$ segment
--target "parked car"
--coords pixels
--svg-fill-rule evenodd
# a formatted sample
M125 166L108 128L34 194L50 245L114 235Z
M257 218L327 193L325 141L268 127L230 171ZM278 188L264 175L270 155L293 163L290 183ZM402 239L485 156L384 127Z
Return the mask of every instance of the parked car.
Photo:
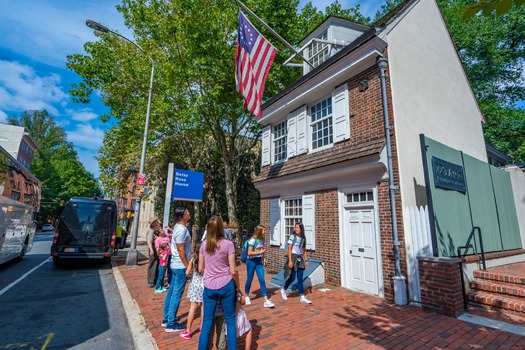
M41 231L54 231L54 229L53 225L49 224L44 224L42 227Z
M117 215L116 202L108 200L100 200L96 198L74 197L66 204L59 220L51 248L51 254L55 265L64 260L89 259L97 259L109 263L114 249Z

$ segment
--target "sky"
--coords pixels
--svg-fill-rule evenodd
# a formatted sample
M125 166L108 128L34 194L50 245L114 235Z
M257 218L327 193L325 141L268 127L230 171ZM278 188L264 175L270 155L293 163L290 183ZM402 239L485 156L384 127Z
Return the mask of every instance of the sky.
M84 53L83 44L97 39L92 30L85 25L85 19L93 19L133 40L133 34L124 24L124 20L115 7L121 1L115 0L0 0L0 123L5 123L8 116L19 116L24 110L39 110L46 109L65 130L85 168L98 178L99 170L95 157L102 143L104 130L108 129L111 124L101 122L99 116L108 111L95 93L90 104L75 104L68 92L72 84L80 82L81 78L74 72L66 68L67 54ZM367 16L373 17L385 0L338 0L343 8L350 8L361 2L361 12ZM311 2L321 11L334 0L315 0ZM300 9L307 1L301 0Z

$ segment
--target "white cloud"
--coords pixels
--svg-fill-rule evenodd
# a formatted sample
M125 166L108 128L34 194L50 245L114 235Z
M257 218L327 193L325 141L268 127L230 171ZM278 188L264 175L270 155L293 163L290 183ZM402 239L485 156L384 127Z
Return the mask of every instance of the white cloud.
M76 147L78 152L78 148L82 148L88 150L95 151L99 149L102 144L104 133L101 129L94 128L89 124L77 124L75 130L71 131L67 131L68 136L68 140L73 143Z
M85 25L85 20L89 18L99 21L112 29L116 30L132 38L132 33L124 26L122 15L114 8L120 1L97 0L85 1L55 0L26 0L22 1L2 1L2 10L0 14L0 36L2 40L0 46L24 56L31 57L36 61L42 62L57 67L64 67L67 55L83 52L83 44L89 41L97 40L92 30Z
M88 122L99 117L98 116L97 114L93 112L91 108L84 108L82 109L76 110L70 109L66 109L66 112L73 120L83 122L83 123Z
M69 99L69 95L62 90L60 76L54 74L50 74L46 76L38 76L32 67L16 62L11 62L0 60L0 109L9 110L24 110L31 109L38 110L45 109L52 114L58 114L57 109L52 105L65 102Z
M0 123L6 123L7 121L7 114L1 110L0 111Z

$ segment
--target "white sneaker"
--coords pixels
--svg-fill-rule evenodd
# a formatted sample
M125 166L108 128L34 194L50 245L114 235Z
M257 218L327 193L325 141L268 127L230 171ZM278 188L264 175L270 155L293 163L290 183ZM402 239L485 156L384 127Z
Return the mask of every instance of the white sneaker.
M264 307L267 308L271 308L275 307L274 303L270 300L266 300L264 303Z
M245 305L251 305L251 301L249 296L245 297Z
M302 303L309 304L313 303L309 300L303 295L300 298L300 302Z
M280 290L281 294L283 300L287 300L288 299L287 296L286 291L283 289Z

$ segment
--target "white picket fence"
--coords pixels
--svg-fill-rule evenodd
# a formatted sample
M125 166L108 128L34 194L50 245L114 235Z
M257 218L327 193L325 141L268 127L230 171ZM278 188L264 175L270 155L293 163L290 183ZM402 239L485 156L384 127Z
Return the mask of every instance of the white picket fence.
M433 256L432 248L428 206L423 207L404 207L404 226L407 261L409 292L409 301L421 302L420 282L419 277L417 256Z

